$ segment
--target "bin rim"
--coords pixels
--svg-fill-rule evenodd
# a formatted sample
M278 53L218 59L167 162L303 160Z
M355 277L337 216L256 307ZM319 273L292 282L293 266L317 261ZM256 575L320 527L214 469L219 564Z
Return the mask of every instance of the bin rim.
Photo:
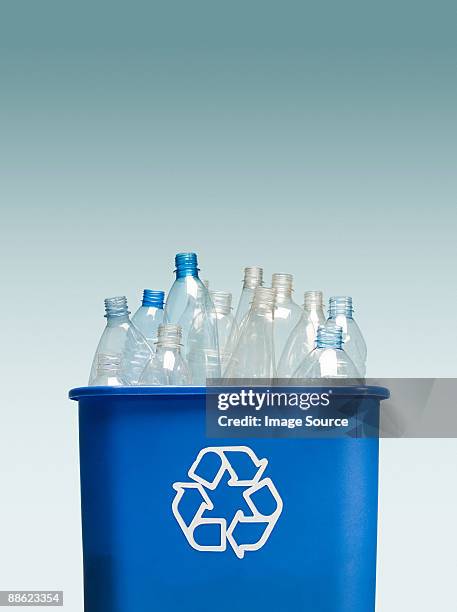
M68 395L71 400L78 401L83 398L88 397L149 397L164 396L168 397L191 396L205 396L211 391L218 393L223 391L228 393L232 390L243 388L256 388L252 385L222 386L223 385L205 387L199 386L114 386L91 386L77 387L70 390ZM312 393L331 392L332 396L343 397L368 397L383 400L390 398L390 391L385 387L372 385L324 386L285 386L278 385L277 387L271 386L274 390L283 392L300 393L308 392ZM260 388L268 388L265 384Z

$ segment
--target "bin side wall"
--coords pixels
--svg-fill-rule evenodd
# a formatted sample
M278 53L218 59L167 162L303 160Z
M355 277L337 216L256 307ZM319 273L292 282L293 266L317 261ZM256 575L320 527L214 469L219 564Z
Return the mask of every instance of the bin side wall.
M153 610L214 612L254 611L370 612L374 610L375 592L378 473L378 443L376 439L354 440L271 440L212 440L205 437L205 398L94 397L80 400L80 439L85 595L85 612L140 612ZM200 451L208 447L232 447L237 445L250 447L258 457L269 460L264 475L272 480L283 503L282 512L264 547L238 558L229 545L224 552L199 552L189 545L172 511L175 482L190 482L188 471ZM216 507L210 516L229 514L244 500L235 496L242 490L225 485L211 495ZM214 467L206 466L209 474Z

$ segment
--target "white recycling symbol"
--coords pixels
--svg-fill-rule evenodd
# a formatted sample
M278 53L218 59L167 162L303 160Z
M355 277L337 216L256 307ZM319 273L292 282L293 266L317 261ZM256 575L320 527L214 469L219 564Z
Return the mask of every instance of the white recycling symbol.
M283 509L283 502L275 486L270 478L262 478L268 463L268 459L258 459L253 450L246 446L228 446L226 447L208 447L201 450L188 472L190 482L176 482L172 485L176 492L172 505L172 511L190 546L196 550L206 552L221 552L226 551L228 542L239 559L243 559L245 552L259 550L267 541ZM227 473L229 478L224 482L222 486L237 487L244 487L243 497L251 513L246 515L243 510L237 510L229 525L225 518L219 518L204 515L215 508L208 494L216 489ZM190 523L184 519L180 510L180 504L185 494L188 490L192 490L201 496L201 502ZM229 458L234 453L244 453L244 459L249 459L252 466L251 479L241 479L231 464ZM261 534L256 542L245 543L236 541L235 536L236 527L243 524L252 524L256 527L262 529ZM209 525L219 527L219 541L215 544L199 544L196 540L195 533L196 529ZM203 458L208 459L208 454L213 459L218 459L219 466L211 481L198 474L198 468ZM269 514L263 514L257 508L252 498L258 491L262 491L262 495L268 494L275 505L274 511Z

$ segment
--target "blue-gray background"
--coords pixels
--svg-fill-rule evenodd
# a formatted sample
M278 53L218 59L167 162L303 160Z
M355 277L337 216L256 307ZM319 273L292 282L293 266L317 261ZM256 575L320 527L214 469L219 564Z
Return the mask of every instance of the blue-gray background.
M2 506L0 512L0 588L64 588L67 610L81 611L81 590L75 406L65 401L67 388L86 382L92 354L103 325L102 298L125 292L135 308L142 287L169 288L175 251L195 249L200 255L202 274L214 287L239 292L243 265L263 264L267 272L294 272L299 303L306 288L354 295L359 322L369 343L369 376L455 376L457 335L453 312L456 302L456 138L457 80L456 7L453 1L266 2L77 2L17 0L3 3L0 14L0 174L2 281L2 396L0 443ZM449 481L455 481L457 447L454 441L382 441L379 611L452 609L455 555L449 543L457 502Z

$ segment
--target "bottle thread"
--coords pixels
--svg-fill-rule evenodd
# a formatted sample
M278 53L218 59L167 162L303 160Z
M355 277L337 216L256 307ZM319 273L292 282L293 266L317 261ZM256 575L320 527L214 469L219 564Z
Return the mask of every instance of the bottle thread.
M144 288L142 302L142 306L147 307L154 307L159 309L163 309L164 305L164 299L165 295L164 291L145 289Z
M199 273L197 254L193 252L187 252L185 253L180 253L176 254L175 259L175 264L176 268L175 270L177 278L181 278L185 276L198 276L198 271Z
M158 330L157 349L162 347L178 349L181 347L182 333L182 329L180 325L172 324L160 324Z
M326 325L322 325L318 327L317 331L316 342L316 348L322 349L329 348L338 349L342 349L343 345L343 330L340 326L333 324L326 323Z
M263 287L258 286L255 290L252 305L254 307L266 307L272 309L274 308L276 296L276 292L273 288Z
M315 308L323 308L323 291L306 291L304 294L304 308L308 310Z
M248 266L250 267L245 267L244 272L243 288L254 289L263 284L263 269L258 266Z
M108 318L113 317L120 317L127 316L131 313L128 309L127 298L124 296L118 296L114 297L104 299L105 309L105 314L104 316Z
M293 275L284 273L274 273L272 276L272 287L275 291L277 298L290 298L292 294L293 288Z
M352 318L354 311L352 301L352 297L348 296L332 296L329 300L329 308L328 312L330 320L331 319L335 318L339 315L343 315L348 318Z
M230 292L222 291L210 291L210 295L212 299L215 311L217 314L226 315L230 314L232 307L232 295Z

